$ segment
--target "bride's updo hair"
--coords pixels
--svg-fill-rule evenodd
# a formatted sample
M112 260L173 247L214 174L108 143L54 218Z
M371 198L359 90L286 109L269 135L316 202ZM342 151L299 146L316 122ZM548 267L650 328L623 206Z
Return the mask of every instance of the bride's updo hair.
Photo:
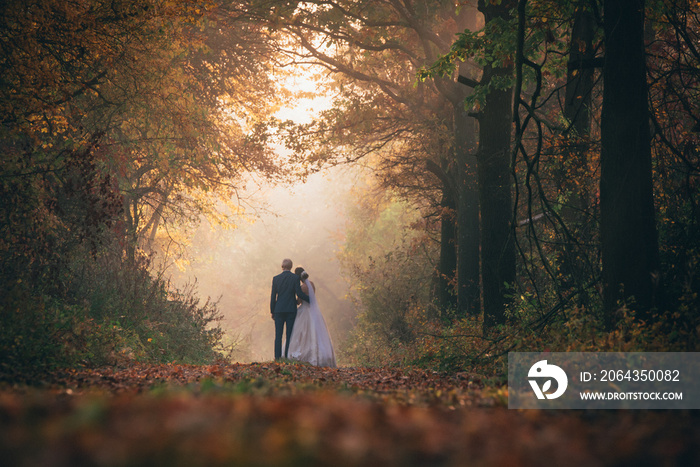
M306 280L309 276L309 274L305 271L303 267L297 267L294 272L295 272L295 274L299 276L302 281Z

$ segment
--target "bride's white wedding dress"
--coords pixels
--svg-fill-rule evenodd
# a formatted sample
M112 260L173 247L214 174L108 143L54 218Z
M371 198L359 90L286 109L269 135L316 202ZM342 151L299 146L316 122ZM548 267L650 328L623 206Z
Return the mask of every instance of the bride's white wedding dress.
M310 302L303 301L297 312L296 319L293 326L288 353L289 358L294 360L308 362L315 366L336 367L333 345L324 319L320 311L313 287L308 279L303 282L307 285Z

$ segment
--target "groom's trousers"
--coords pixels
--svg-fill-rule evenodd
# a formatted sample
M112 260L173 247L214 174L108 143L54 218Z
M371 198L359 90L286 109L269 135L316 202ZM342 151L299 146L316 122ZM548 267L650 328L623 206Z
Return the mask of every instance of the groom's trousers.
M284 357L287 358L291 335L297 312L286 312L284 313L274 313L275 329L275 334L274 351L276 360L281 358L282 354L282 337L284 333L284 329L286 324L286 339Z

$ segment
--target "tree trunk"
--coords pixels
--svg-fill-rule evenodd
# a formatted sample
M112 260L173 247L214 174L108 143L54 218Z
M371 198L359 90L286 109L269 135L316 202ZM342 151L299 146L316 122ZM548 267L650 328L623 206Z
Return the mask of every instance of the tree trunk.
M511 222L513 212L512 199L512 179L510 171L510 144L512 128L512 86L505 89L491 89L486 96L486 101L479 119L479 140L478 163L479 198L481 218L481 262L484 314L484 328L486 329L505 322L506 285L515 282L516 255ZM478 5L485 18L486 24L495 19L509 19L511 5L506 0L497 5L481 0ZM513 77L513 66L497 67L489 64L484 67L481 84L486 86L495 79Z
M126 216L125 229L126 236L125 243L125 252L127 261L131 264L135 263L138 240L138 235L137 231L139 222L139 211L138 204L133 197L126 197L125 202L126 205L124 211Z
M591 231L589 220L583 215L590 210L591 196L586 183L578 183L581 178L588 175L587 152L590 146L589 141L591 122L591 104L595 70L593 41L596 29L596 20L594 14L585 8L582 0L576 10L570 41L568 71L565 98L564 115L570 126L567 136L566 164L561 168L560 178L568 194L568 200L561 212L562 219L573 238L567 238L559 259L564 288L569 289L581 286L586 280L586 262L582 259L586 253L581 246L590 242ZM579 304L586 306L586 294L578 294ZM573 177L578 181L575 185L569 181Z
M437 269L435 273L433 285L433 293L443 318L453 318L457 303L454 282L456 275L457 256L456 251L456 209L454 176L449 165L454 165L452 155L448 158L444 158L439 165L429 159L426 162L426 169L436 175L442 183L441 211L440 218L441 227L440 244L440 255Z
M456 252L456 225L455 223L456 203L451 189L444 189L441 202L442 213L441 224L440 255L436 285L435 295L438 301L438 305L444 315L446 310L455 311L457 304L456 295L454 287L454 280L456 276L457 257Z
M641 318L649 318L651 309L657 304L659 285L659 254L653 200L650 136L644 43L644 0L604 0L605 59L603 73L604 88L601 131L602 140L600 193L602 258L605 323L609 329L615 325L618 302L634 297L635 303L633 307Z
M479 203L477 173L477 158L474 150L475 142L474 122L465 112L463 102L454 105L455 157L457 164L457 232L458 243L457 254L457 265L458 315L463 316L478 316L481 310L481 305L479 281L479 245L480 241L479 222Z
M571 124L571 130L575 136L588 136L590 132L590 116L591 96L594 80L594 68L591 64L595 55L593 44L596 23L593 13L579 6L575 14L571 37L564 112L565 117Z

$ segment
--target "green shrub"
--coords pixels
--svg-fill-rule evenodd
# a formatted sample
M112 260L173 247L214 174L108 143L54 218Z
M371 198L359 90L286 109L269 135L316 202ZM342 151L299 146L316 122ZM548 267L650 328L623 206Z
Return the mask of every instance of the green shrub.
M208 300L201 304L194 284L178 291L161 277L151 275L146 260L127 261L115 253L94 254L76 248L51 282L36 281L32 283L18 279L2 286L3 293L0 297L0 380L36 380L58 367L118 364L133 360L154 362L209 363L230 353L232 344L223 345L223 332L219 325L221 316L216 303Z
M218 325L221 318L216 302L208 300L201 304L194 284L181 290L174 289L166 280L149 272L148 262L144 257L133 262L123 260L115 255L104 255L91 261L83 262L73 271L75 286L70 292L71 300L84 300L88 305L90 318L99 325L99 329L112 333L111 348L105 348L107 355L94 355L95 360L119 360L130 359L157 362L207 363L221 356L214 350L221 342L224 333Z

